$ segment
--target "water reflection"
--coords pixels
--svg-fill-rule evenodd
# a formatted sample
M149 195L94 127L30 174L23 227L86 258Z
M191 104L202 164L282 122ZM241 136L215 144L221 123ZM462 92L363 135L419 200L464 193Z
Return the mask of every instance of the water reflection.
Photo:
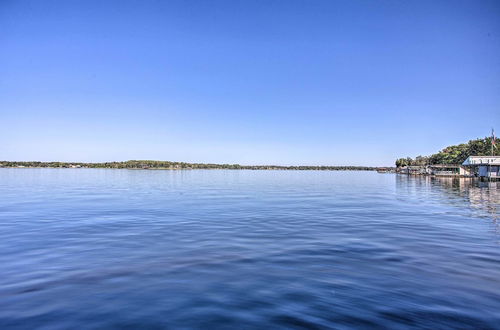
M425 198L433 197L441 202L443 201L458 207L469 209L477 216L491 218L495 224L499 225L500 219L499 213L500 205L500 182L483 182L476 178L431 177L425 176L411 176L397 175L396 184L399 193L403 192L417 194L423 194Z
M142 171L75 169L0 169L0 321L0 329L272 329L457 329L496 329L500 323L500 231L490 225L498 213L498 186L467 180L418 178L368 172L268 171Z

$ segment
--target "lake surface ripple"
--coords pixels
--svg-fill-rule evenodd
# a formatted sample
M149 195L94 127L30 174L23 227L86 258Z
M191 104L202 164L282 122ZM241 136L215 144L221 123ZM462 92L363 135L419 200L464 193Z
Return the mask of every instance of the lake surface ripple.
M316 171L239 171L209 170L175 171L88 169L0 169L0 329L162 329L166 328L231 329L296 329L405 328L445 329L449 328L492 329L500 327L500 184L462 180L418 178L370 172Z

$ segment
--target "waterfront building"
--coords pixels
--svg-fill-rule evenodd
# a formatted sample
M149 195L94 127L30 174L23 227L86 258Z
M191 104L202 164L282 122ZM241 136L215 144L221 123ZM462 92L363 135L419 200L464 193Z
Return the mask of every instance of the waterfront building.
M440 176L470 176L471 174L469 168L462 166L458 165L442 164L437 164L433 165L429 165L427 166L427 170L431 175Z
M468 168L470 172L482 178L495 179L500 179L500 156L469 156L461 165Z

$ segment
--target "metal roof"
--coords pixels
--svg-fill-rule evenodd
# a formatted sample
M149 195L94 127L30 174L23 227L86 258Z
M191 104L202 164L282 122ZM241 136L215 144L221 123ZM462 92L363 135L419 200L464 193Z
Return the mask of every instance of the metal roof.
M465 166L486 165L500 165L500 156L470 156L461 164Z
M460 168L460 165L450 164L436 164L432 165L429 165L430 168Z

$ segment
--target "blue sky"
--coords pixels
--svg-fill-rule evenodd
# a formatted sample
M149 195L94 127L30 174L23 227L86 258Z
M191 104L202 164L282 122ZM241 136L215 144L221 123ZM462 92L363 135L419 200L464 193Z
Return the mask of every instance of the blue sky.
M0 0L0 160L26 160L95 161L145 159L247 164L374 165L392 165L395 158L436 152L445 146L488 135L493 126L500 132L500 1L385 1L248 0L244 1L20 1Z

